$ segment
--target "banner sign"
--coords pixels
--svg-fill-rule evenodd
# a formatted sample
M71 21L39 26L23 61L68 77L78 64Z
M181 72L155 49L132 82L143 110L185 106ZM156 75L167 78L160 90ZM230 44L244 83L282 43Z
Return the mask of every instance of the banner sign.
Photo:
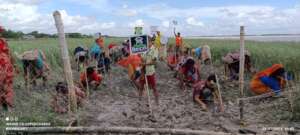
M131 54L135 54L147 52L148 50L148 36L146 35L142 35L140 36L134 36L129 38L130 44L130 50Z
M134 30L134 35L142 35L143 34L142 30L143 32L143 27L135 27Z

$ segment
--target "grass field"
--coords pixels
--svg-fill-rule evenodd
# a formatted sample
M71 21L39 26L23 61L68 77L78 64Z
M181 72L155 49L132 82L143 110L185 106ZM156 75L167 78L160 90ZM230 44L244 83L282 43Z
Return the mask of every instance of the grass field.
M283 63L286 69L298 75L300 71L300 52L300 42L266 42L250 41L246 41L245 44L246 48L250 51L252 59L254 63L254 67L258 70L260 70L270 66L275 63ZM38 40L16 41L9 41L9 45L12 49L12 51L20 53L24 51L36 48L40 49L44 51L51 66L54 71L56 71L62 68L59 48L57 39L36 39ZM231 51L239 49L239 40L231 40L193 39L188 39L184 41L184 42L192 47L200 46L206 44L210 46L211 48L214 64L221 64L220 62L222 56ZM70 54L72 54L75 47L79 45L89 46L93 43L94 39L84 38L86 39L67 39L70 51ZM125 38L106 38L105 43L106 45L112 42L120 44ZM170 44L174 44L174 40L170 40Z

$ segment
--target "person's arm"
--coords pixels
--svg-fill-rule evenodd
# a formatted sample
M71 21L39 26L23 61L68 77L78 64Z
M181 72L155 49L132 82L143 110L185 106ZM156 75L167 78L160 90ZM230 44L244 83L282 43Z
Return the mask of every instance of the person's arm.
M85 88L82 82L80 80L79 85L80 87L85 90Z
M9 54L10 59L12 66L13 64L14 69L17 74L19 73L19 69L18 68L15 60L12 55L10 51L8 52Z
M200 95L195 95L194 98L197 103L206 111L208 111L206 104L201 100L200 99Z
M46 57L43 51L40 51L41 57L42 55L42 60L45 61L46 61Z
M58 110L56 109L58 105L57 102L57 97L54 95L53 95L51 100L50 103L50 107L53 108L54 111Z
M58 96L56 95L54 96L53 97L53 98L50 104L50 105L53 109L54 112L59 113L63 113L67 112L67 109L63 107L58 104Z
M81 89L82 87L82 91L83 89L86 93L87 91L88 90L84 87L83 83L84 82L82 81L87 82L85 79L87 79L84 74L80 74L80 79L78 83L80 87ZM84 80L81 78L85 78ZM88 85L88 84L87 83L87 85Z
M153 58L155 59L151 59L153 60L145 64L146 65L155 65L156 63L156 58Z
M198 69L196 66L197 73L198 79L197 77L198 80L196 81L200 81L201 80L200 77L201 76L200 73L199 69L202 67L198 67ZM198 63L198 65L199 65L199 64Z
M175 38L177 36L176 32L175 28L176 29L174 26L174 32L173 30L174 34Z
M40 51L40 53L42 57L43 62L47 70L50 70L50 68L47 62L46 63L46 59L47 61L46 56L43 51Z
M184 82L185 75L179 71L178 74L179 72L179 82L180 80L179 84L181 88L181 89L186 90L186 86Z

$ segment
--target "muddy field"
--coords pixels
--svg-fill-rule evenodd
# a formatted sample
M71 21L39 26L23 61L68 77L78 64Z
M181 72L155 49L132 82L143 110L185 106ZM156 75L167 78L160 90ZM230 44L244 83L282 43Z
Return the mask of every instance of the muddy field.
M264 127L300 127L299 123L288 122L290 114L288 106L288 101L285 97L279 98L271 98L263 100L246 103L245 111L246 125L244 126L240 126L239 119L239 109L237 103L237 99L239 95L238 86L237 82L226 80L220 71L224 71L220 68L216 69L210 66L203 67L201 73L202 73L201 78L204 79L211 73L215 71L219 71L221 87L225 108L225 113L220 113L211 103L209 112L203 111L200 107L192 101L192 89L190 88L186 91L179 90L178 79L172 78L173 74L173 71L169 71L165 63L159 62L157 69L157 85L160 95L160 106L155 106L151 90L150 92L154 117L151 117L149 109L148 101L146 96L140 101L137 96L137 91L127 78L128 78L126 70L119 67L113 66L112 80L105 79L104 83L99 90L94 91L93 90L89 100L84 107L80 109L79 116L79 124L85 126L118 126L141 127L166 128L173 128L207 130L224 132L229 133L238 133L241 128L250 130L259 133L264 133L262 129ZM248 89L248 85L246 82L246 96L253 96ZM273 105L273 104L282 103L279 105ZM273 133L271 132L264 132L269 134Z
M192 99L192 90L190 87L187 91L183 91L179 88L177 79L173 78L173 71L169 71L165 63L159 62L156 75L157 79L157 86L160 96L160 106L155 106L152 91L150 91L154 117L151 117L149 109L148 101L146 96L140 101L138 97L136 88L132 85L128 79L127 71L123 68L115 65L112 66L112 77L110 81L106 76L102 86L96 90L91 90L90 98L85 103L83 107L79 109L77 116L79 126L116 126L139 127L170 128L191 129L216 131L230 133L239 133L239 129L247 129L259 133L276 134L274 133L287 134L286 132L279 132L271 131L265 132L261 129L265 127L293 127L298 131L300 127L300 122L294 122L290 118L291 115L288 102L287 97L272 98L246 103L245 108L245 116L246 122L245 126L240 126L239 119L239 110L237 102L237 98L239 97L238 82L234 81L226 80L222 72L223 70L221 66L217 66L218 68L207 66L202 67L201 72L201 78L204 79L210 74L215 72L219 75L222 94L225 107L225 113L220 113L211 103L209 112L203 111L200 106L194 103ZM31 122L49 122L54 126L62 126L71 121L68 115L58 114L54 113L49 106L49 102L54 91L54 86L56 82L63 80L62 73L51 73L49 83L46 87L39 86L29 89L24 88L24 83L20 74L15 84L15 91L16 97L23 97L15 99L16 106L12 112L8 113L1 112L1 116L18 116L20 121ZM249 75L246 75L245 96L253 96L249 90ZM74 78L78 78L78 73L73 70Z

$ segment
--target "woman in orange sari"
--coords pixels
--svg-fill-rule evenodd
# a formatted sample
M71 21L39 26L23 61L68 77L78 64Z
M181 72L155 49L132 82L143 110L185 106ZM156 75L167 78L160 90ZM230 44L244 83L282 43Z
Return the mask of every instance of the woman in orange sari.
M0 25L0 103L4 109L4 110L8 110L10 108L8 107L13 107L13 94L14 96L13 89L13 85L14 67L13 65L14 61L9 50L8 45L5 39L3 38L1 38L1 33L5 31L4 30Z
M252 92L253 92L257 95L263 94L271 92L274 92L275 94L279 94L284 87L286 82L284 75L285 75L285 70L282 64L274 64L274 65L256 74L255 75L251 81L250 85Z

